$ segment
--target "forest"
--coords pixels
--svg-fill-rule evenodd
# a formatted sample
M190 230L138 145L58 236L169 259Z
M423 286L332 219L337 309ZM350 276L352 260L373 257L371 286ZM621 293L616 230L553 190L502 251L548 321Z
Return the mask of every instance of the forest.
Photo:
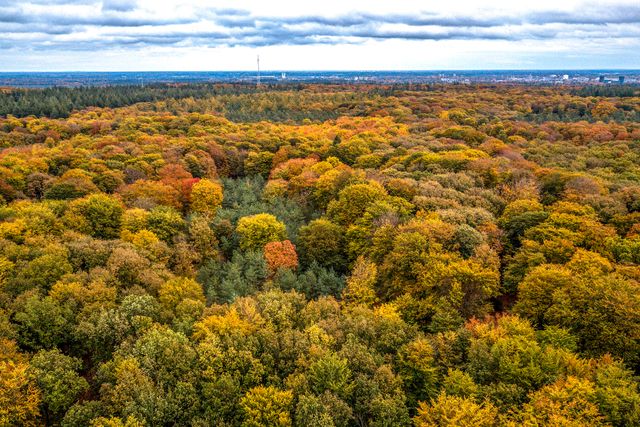
M285 84L276 86L204 85L0 90L0 426L130 427L153 426L396 427L639 426L640 414L640 93L632 88L501 85L377 85Z

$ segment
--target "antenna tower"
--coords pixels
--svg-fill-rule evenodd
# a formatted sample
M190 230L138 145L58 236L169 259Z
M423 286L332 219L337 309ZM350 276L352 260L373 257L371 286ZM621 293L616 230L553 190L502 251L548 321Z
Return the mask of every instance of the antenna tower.
M257 86L260 86L260 58L258 54L257 57Z

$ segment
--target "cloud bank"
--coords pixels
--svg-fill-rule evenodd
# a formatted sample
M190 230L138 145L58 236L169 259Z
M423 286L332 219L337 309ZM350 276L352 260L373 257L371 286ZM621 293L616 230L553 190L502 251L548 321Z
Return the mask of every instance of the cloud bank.
M506 12L499 9L461 8L445 10L425 10L419 1L401 11L376 12L354 9L316 13L293 13L282 7L258 10L238 7L215 8L203 3L184 1L163 8L153 4L126 0L93 1L89 0L32 0L22 1L0 0L0 53L17 52L39 54L46 52L97 52L115 49L135 51L150 48L258 48L275 46L354 45L383 41L482 41L529 42L568 41L587 44L597 42L602 46L608 43L618 50L627 43L635 46L640 38L640 2L614 3L576 3L570 8L532 8Z
M553 10L526 12L518 16L497 14L474 16L462 13L445 15L420 11L410 14L378 14L355 12L334 16L261 16L242 9L193 8L180 16L164 16L139 8L135 2L124 0L107 0L100 2L71 1L21 2L0 2L0 38L17 46L41 49L56 47L93 50L97 47L116 45L148 45L187 44L209 46L251 46L360 43L367 40L393 39L412 40L476 39L495 40L553 39L561 37L582 39L636 37L640 36L640 5L597 3L585 4L571 12Z

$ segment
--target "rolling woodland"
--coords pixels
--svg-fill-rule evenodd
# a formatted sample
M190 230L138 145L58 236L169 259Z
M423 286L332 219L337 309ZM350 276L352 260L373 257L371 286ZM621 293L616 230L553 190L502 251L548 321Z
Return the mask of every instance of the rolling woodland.
M640 426L640 104L640 91L629 86L557 87L506 85L302 85L191 85L0 90L0 426L302 426L306 427L429 426Z

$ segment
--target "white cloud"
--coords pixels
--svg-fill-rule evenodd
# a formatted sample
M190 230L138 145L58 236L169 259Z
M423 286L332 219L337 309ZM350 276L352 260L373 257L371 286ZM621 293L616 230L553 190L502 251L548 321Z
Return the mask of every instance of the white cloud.
M255 54L261 53L264 69L471 69L496 68L640 68L640 5L637 1L595 2L539 0L535 3L499 0L481 2L325 0L321 2L234 0L217 0L214 8L209 0L160 1L156 0L52 1L37 0L15 1L0 0L0 70L227 70L254 69Z

